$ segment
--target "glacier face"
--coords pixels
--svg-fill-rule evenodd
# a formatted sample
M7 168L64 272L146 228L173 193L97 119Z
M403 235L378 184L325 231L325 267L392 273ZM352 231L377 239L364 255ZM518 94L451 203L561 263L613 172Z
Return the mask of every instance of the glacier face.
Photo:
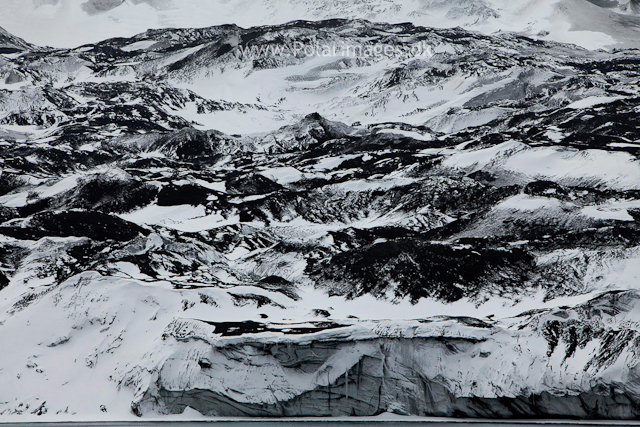
M512 33L488 35L460 28L444 29L343 19L247 28L231 25L192 29L161 29L66 49L38 47L0 31L0 202L0 341L6 350L0 356L0 418L119 419L177 414L191 408L207 416L313 416L397 414L504 418L527 417L631 419L639 417L640 166L638 162L638 51L593 51ZM401 56L331 56L295 54L248 57L241 52L290 46L296 43L373 46L381 43L403 48ZM459 2L491 17L490 2ZM100 10L118 2L87 2L93 16L103 16ZM612 13L632 13L619 4L591 4ZM415 57L410 46L429 45L432 55ZM64 7L62 0L43 7Z
M445 316L398 323L386 321L361 322L339 325L310 339L293 337L310 325L288 325L282 334L252 334L241 340L231 336L251 332L252 325L214 323L214 328L199 321L181 321L170 325L166 333L171 352L156 371L145 371L144 376L151 376L150 384L138 390L133 406L135 412L142 414L146 408L160 407L166 412L181 412L188 406L210 416L363 416L388 411L404 414L489 418L558 417L611 419L634 419L638 417L638 368L635 362L640 337L637 331L638 294L634 292L615 292L605 294L570 309L545 310L520 316L507 328L465 317L450 318ZM607 327L612 316L616 316L616 328ZM626 327L617 329L622 318Z

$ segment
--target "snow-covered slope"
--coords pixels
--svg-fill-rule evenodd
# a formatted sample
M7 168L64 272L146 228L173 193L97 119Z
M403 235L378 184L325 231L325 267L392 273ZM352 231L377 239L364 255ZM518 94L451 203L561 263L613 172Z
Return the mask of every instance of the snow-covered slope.
M0 53L7 54L15 53L26 50L35 48L22 39L12 35L2 28L0 26Z
M409 22L419 25L443 28L460 26L489 34L501 31L512 31L543 39L574 43L589 48L612 47L637 47L639 17L635 1L581 0L531 0L521 1L497 0L342 0L228 0L86 0L4 0L0 25L33 43L61 47L71 47L112 37L132 36L149 28L198 27L227 24L235 24L246 27L270 24L281 24L294 20L315 20L335 18L365 19L392 23Z
M108 125L110 134L125 125L130 131L142 121L152 120L155 129L177 129L191 123L200 129L217 129L230 134L271 131L314 112L335 120L351 123L403 122L418 126L425 124L437 132L453 132L517 114L551 112L580 100L605 103L637 92L634 50L616 53L592 52L561 44L539 42L527 37L505 34L489 37L459 29L436 30L404 25L374 24L364 21L333 20L317 23L303 22L246 30L233 26L212 27L196 30L152 30L130 38L113 39L71 50L50 50L45 54L7 58L0 70L5 89L0 98L6 126L15 124L11 114L32 110L37 109L36 122L46 116L49 123L72 123L90 112L91 123ZM315 51L294 50L299 47L329 46L339 54L327 57ZM391 55L365 53L377 47L393 48ZM110 114L118 114L118 122L106 120ZM63 126L49 128L62 132Z
M155 30L70 49L36 48L2 32L14 50L0 54L0 338L4 351L0 352L0 419L121 419L176 414L191 408L204 415L373 415L389 411L397 414L500 417L639 418L639 378L640 129L639 51L598 52L506 33L489 36L460 29L437 29L345 19L243 29L235 25L181 30ZM291 54L243 57L242 50L296 44L394 45L400 54L330 57ZM429 56L408 55L414 45L429 46ZM96 8L109 3L91 2L90 16L103 16ZM112 11L151 6L126 2ZM50 2L42 7L71 7L65 2Z

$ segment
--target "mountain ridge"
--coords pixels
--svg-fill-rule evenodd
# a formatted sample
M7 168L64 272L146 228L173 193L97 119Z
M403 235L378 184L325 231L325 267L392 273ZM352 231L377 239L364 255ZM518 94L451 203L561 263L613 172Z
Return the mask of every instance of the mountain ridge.
M8 0L5 10L5 21L0 20L0 24L34 43L44 45L50 44L70 48L112 37L129 36L145 31L148 27L203 27L233 23L246 27L254 27L268 20L271 24L282 24L295 20L321 20L333 18L363 19L395 23L410 22L419 25L445 28L458 26L481 31L486 34L508 31L543 39L575 43L590 48L637 47L638 23L635 2L604 2L592 0L558 0L514 4L499 0L458 0L454 2L407 0L400 2L381 0L362 0L352 3L341 0L324 0L321 5L305 0L290 0L285 4L269 0L253 3L242 0L216 3L215 14L207 1L197 0L180 3L169 1L87 1L82 3L65 0L50 1L38 6L17 0ZM73 20L74 25L64 33L58 32L67 20Z

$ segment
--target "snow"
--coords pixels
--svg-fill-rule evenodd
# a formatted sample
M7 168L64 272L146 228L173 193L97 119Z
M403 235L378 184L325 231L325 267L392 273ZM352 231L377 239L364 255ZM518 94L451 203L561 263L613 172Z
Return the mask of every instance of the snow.
M147 279L151 279L149 276L142 274L138 266L134 264L127 262L118 262L113 265L122 275L121 277L127 277L144 280ZM115 276L118 277L118 275Z
M266 24L280 24L299 19L315 20L326 18L364 18L376 21L403 22L409 21L419 25L439 27L451 27L460 26L481 31L488 34L500 31L517 31L536 38L542 30L550 33L543 38L564 42L573 43L592 49L614 46L618 43L631 43L634 34L606 10L584 1L566 0L530 0L515 3L504 0L487 0L479 5L488 13L487 18L480 12L465 10L469 4L459 0L451 3L404 0L395 7L382 0L369 0L353 5L347 0L322 1L319 5L306 0L289 0L285 2L266 0L258 3L241 0L218 2L213 9L208 0L125 2L107 11L90 15L83 8L83 4L72 0L34 3L17 0L4 0L0 26L32 43L65 47L75 47L81 44L95 42L112 37L132 36L149 28L200 27L233 23L246 27ZM128 49L142 49L150 47L141 43Z
M459 73L437 84L411 84L407 82L392 88L383 89L390 70L401 66L411 68L412 60L399 62L392 58L380 58L346 68L334 65L345 58L314 56L292 65L255 70L250 61L240 61L231 65L224 62L170 75L169 83L177 87L191 90L208 99L242 103L252 105L203 114L199 113L195 102L189 102L179 109L170 112L193 122L198 129L216 129L228 134L259 133L276 129L311 112L318 112L327 117L349 123L360 121L364 125L382 122L404 122L415 125L427 125L436 131L453 132L470 127L482 125L513 111L503 107L490 107L477 110L467 107L468 103L521 80L522 68L511 69L494 76L471 76ZM73 75L76 82L103 82L136 81L148 70L170 65L208 46L205 43L145 61L136 67L130 62L113 65L126 70L93 75L86 66ZM533 86L541 85L555 75L550 72L539 72L530 79ZM397 134L428 141L431 136L394 129ZM124 49L148 46L154 40L139 40ZM126 4L112 11L119 14L120 8L134 10L138 7ZM109 14L86 17L90 20L103 19ZM439 46L437 51L452 51L451 46ZM457 114L446 114L451 108L461 109ZM63 77L56 85L69 84Z
M411 185L416 182L416 179L410 178L387 178L389 177L381 179L364 179L347 181L342 183L331 185L332 188L347 192L352 191L366 191L380 189L388 189L396 187Z
M28 203L28 199L29 193L24 191L17 193L11 193L0 197L0 205L8 207L19 207L24 206Z
M629 214L627 210L623 209L608 209L600 207L593 206L589 206L582 209L582 214L593 218L602 219L609 219L623 221L634 221L634 218Z
M238 215L225 217L218 213L214 213L208 214L204 206L200 205L196 206L188 205L166 206L159 206L152 204L129 213L118 215L123 219L141 225L161 225L168 228L185 232L197 232L227 225L239 223Z
M588 97L574 102L567 106L567 108L578 109L588 108L597 105L603 104L610 103L623 98L623 97L619 96L615 97L597 96Z
M145 50L156 44L157 44L157 42L153 40L143 40L141 41L132 43L121 48L121 50L128 52L130 52L140 50Z
M564 139L564 134L560 131L556 129L549 129L545 134L546 137L555 142L560 142Z
M169 225L169 227L186 232L197 232L227 225L236 224L239 222L239 216L235 215L226 218L220 214L216 213L194 218L192 218L175 224Z
M116 420L133 419L128 409L133 396L129 388L117 386L118 380L133 368L132 363L154 363L167 357L171 347L153 355L146 352L158 345L167 325L180 313L183 300L192 300L192 293L149 286L130 279L106 278L94 273L84 273L57 287L35 302L41 315L36 317L27 316L28 310L3 318L4 344L13 351L0 354L1 365L12 368L0 371L0 379L11 387L0 390L0 401L16 400L30 403L33 409L46 400L49 413L38 420ZM515 315L527 309L553 308L560 304L575 304L594 295L585 295L544 302L541 295L514 305L511 301L497 298L479 307L469 302L446 304L423 300L415 306L407 303L392 304L368 296L352 301L337 297L330 297L320 290L304 288L303 301L313 301L313 308L331 308L331 318L344 319L351 315L366 319L389 319L385 326L373 335L363 324L349 332L354 340L410 330L412 324L405 319L439 316L473 316L481 318L499 312L504 316ZM229 321L259 318L254 307L235 307L224 289L199 290L217 301L218 309L201 303L186 310L183 316L202 320ZM282 295L251 287L239 287L232 289L235 294L249 293L265 295L289 308L285 311L275 307L263 307L259 312L268 314L271 321L302 324L312 318L306 305L292 306L293 302ZM456 328L445 323L442 331L436 331L430 326L416 323L415 335L457 335ZM300 342L335 335L330 331L297 337ZM265 341L281 340L283 336L275 333L254 335L253 339ZM3 291L2 312L15 300ZM219 339L220 345L253 338L247 337ZM32 344L24 345L22 335L27 330ZM104 405L109 412L96 417L99 409L96 405ZM73 310L62 310L58 304L73 305ZM4 393L11 389L11 399ZM396 325L393 320L403 320Z
M157 225L162 225L170 227L178 225L190 220L199 219L206 215L204 206L200 206L182 205L165 207L165 206L150 205L126 214L121 214L120 217L124 219L138 224Z
M570 185L592 185L596 183L606 188L622 190L640 189L640 162L631 154L620 152L608 152L600 150L575 150L559 147L531 147L521 142L509 141L493 146L473 151L467 151L452 155L443 161L443 166L454 168L468 168L474 170L493 170L502 169L526 176L531 180L549 180Z
M640 148L640 143L620 143L616 142L614 143L609 143L608 146L614 148Z
M412 138L417 140L426 141L430 141L434 138L429 134L424 134L417 132L411 131L407 131L396 129L382 129L377 133L386 133L398 135Z
M218 182L211 182L200 179L197 179L193 181L196 184L208 189L221 192L226 192L226 183L222 181Z
M125 408L133 396L129 390L119 389L106 373L126 368L123 360L138 360L143 357L143 353L162 331L162 323L132 321L136 314L145 314L150 319L157 310L154 299L159 297L156 290L152 298L147 288L131 282L102 278L95 273L85 273L50 293L43 301L35 303L41 307L43 316L32 318L18 314L3 319L3 337L5 348L12 348L11 352L3 352L0 358L2 366L12 368L0 371L1 382L12 386L0 389L0 400L4 402L20 401L30 404L32 410L45 401L54 419L96 419L96 414L100 414L99 404L115 410L110 414L98 415L99 419L134 419L131 413L115 408ZM79 310L70 312L56 308L55 297L63 300ZM4 312L11 301L5 297L0 302ZM24 333L29 334L32 345L24 345ZM138 344L120 347L129 340ZM73 292L78 296L74 300L67 299ZM96 305L96 301L101 301L100 309Z
M445 378L456 395L517 397L525 385L537 390L590 390L585 365L597 349L594 344L578 349L573 361L547 359L547 340L520 325L522 311L551 310L584 303L608 290L640 290L640 248L561 249L533 254L539 267L556 266L574 271L579 284L562 296L550 298L547 290L534 287L513 295L491 295L482 301L466 298L450 303L424 298L413 304L390 291L385 299L366 294L354 299L331 295L304 272L312 256L321 259L340 251L336 230L365 235L374 228L400 226L410 229L450 223L465 215L454 206L440 213L423 200L417 206L365 207L358 216L313 223L295 212L282 214L282 220L240 222L239 204L269 199L273 194L229 197L213 194L208 199L221 204L165 206L152 204L118 216L144 227L146 233L127 243L106 243L99 256L115 257L86 267L58 285L57 280L69 267L70 248L91 243L88 238L48 237L37 240L19 240L0 235L0 244L28 252L0 294L0 327L4 351L0 355L0 420L13 411L24 412L19 420L134 420L130 405L159 378L179 390L201 387L231 395L239 402L276 403L335 380L369 352L375 339L403 337L472 338L496 353L493 359L481 361L465 352L451 356L435 347L421 354L424 378ZM286 187L311 178L346 177L367 172L359 168L339 170L346 160L391 154L390 150L367 154L329 155L290 167L298 153L271 157L266 150L283 141L266 133L314 111L344 122L362 122L358 132L366 132L366 125L390 121L425 126L440 132L457 132L514 112L508 107L477 108L472 105L523 79L519 66L491 76L456 74L433 84L419 82L420 74L435 64L381 58L352 67L335 66L338 59L318 56L284 66L256 70L250 61L202 67L191 73L172 73L168 84L191 90L210 99L252 104L199 115L195 101L169 112L198 123L195 128L254 135L233 140L264 145L264 152L247 154L261 166L245 165L233 173L255 172ZM70 46L111 36L129 36L151 27L200 26L234 22L245 25L350 16L448 26L459 25L504 37L502 31L517 31L531 37L575 42L589 48L607 47L632 40L628 27L618 38L610 36L621 28L597 6L570 0L512 1L364 0L215 1L199 0L127 1L105 13L90 14L83 10L92 2L4 0L0 24L38 43ZM424 149L415 156L439 156L438 161L401 167L390 174L343 181L314 190L321 196L365 196L423 182L417 166L429 166L429 178L444 175L471 182L470 171L494 171L499 181L521 186L534 180L551 180L562 185L619 190L640 189L640 166L637 156L627 152L532 146L516 141L467 149L475 140L450 147ZM595 203L518 194L487 208L484 226L503 227L502 219L557 219L588 224L631 224L640 202L613 198ZM252 344L302 345L317 341L355 341L348 351L331 356L324 376L272 363L268 355L248 368ZM71 73L52 77L55 89L86 82L140 81L140 70L159 69L207 48L204 43L146 62L134 61L112 64L118 71L97 75L84 65L70 64ZM22 207L35 200L61 196L89 174L104 173L130 179L127 173L110 165L90 170L81 168L52 180L24 175L27 185L0 197L0 207ZM184 173L166 168L135 171L155 185L194 183L215 192L226 193L225 178L233 161ZM35 126L1 126L0 133L47 149L56 139L57 124L46 130ZM224 338L205 322L267 321L275 331ZM214 376L198 375L197 359L231 344L247 352L234 358L215 353L219 368ZM616 101L621 96L601 96L594 90L578 96L558 93L559 105L586 95L566 108L578 110ZM295 283L300 300L259 285L259 279L275 274ZM298 335L286 334L287 329L325 320L343 323L345 328ZM465 327L446 316L469 316L493 323L487 330ZM409 73L417 63L419 72L392 88L386 86L391 71L398 68ZM388 128L374 132L432 141L430 133ZM128 53L151 49L158 42L142 36L122 49ZM131 260L147 252L159 275L153 278ZM12 86L7 106L23 111L33 100L18 100L21 89ZM282 242L316 247L304 253L273 250ZM532 89L559 76L545 71L529 77ZM630 367L620 362L605 374L612 384ZM552 125L544 135L559 144L566 134ZM100 142L79 145L86 156L98 150ZM202 419L192 411L162 420ZM185 271L170 272L172 258L185 262ZM139 158L170 158L158 151L140 153ZM70 91L75 101L86 106L95 101ZM452 44L438 45L435 52L456 54ZM638 148L640 143L609 143L610 148ZM472 3L489 15L479 16L464 7ZM47 414L37 418L33 411L46 401ZM33 154L23 159L37 166L42 160ZM637 313L607 322L631 322ZM269 393L256 380L272 380ZM327 310L329 319L320 318L314 310ZM110 141L119 131L100 133ZM232 235L228 251L218 248ZM263 297L264 305L252 303L249 298ZM3 257L0 269L14 268ZM177 340L172 333L193 334ZM527 246L524 240L504 245ZM13 219L8 225L19 225L24 219ZM373 245L391 240L377 237ZM448 364L436 359L452 356ZM517 52L503 48L506 57ZM478 389L470 382L480 378Z
M343 155L339 156L330 156L322 158L315 164L311 167L315 170L321 171L325 171L332 170L336 168L345 161L353 159L358 157L358 155Z
M276 168L272 168L260 171L259 174L274 181L279 184L284 185L290 184L301 180L309 177L309 176L292 167L278 167Z
M513 210L525 212L534 212L543 209L547 209L560 208L563 204L558 200L553 198L543 197L534 197L523 194L511 197L495 206L494 209L500 210L501 209Z
M76 186L81 175L72 175L62 179L58 181L54 184L50 186L46 187L40 187L33 190L38 193L41 198L46 198L54 196L58 194L72 189Z

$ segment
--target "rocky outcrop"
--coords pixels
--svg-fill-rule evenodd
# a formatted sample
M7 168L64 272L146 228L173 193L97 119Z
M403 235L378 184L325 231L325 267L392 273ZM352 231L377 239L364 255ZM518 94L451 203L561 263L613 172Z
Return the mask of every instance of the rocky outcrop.
M9 33L0 26L0 54L8 54L20 52L32 49L36 46L31 45L22 39L13 35Z

